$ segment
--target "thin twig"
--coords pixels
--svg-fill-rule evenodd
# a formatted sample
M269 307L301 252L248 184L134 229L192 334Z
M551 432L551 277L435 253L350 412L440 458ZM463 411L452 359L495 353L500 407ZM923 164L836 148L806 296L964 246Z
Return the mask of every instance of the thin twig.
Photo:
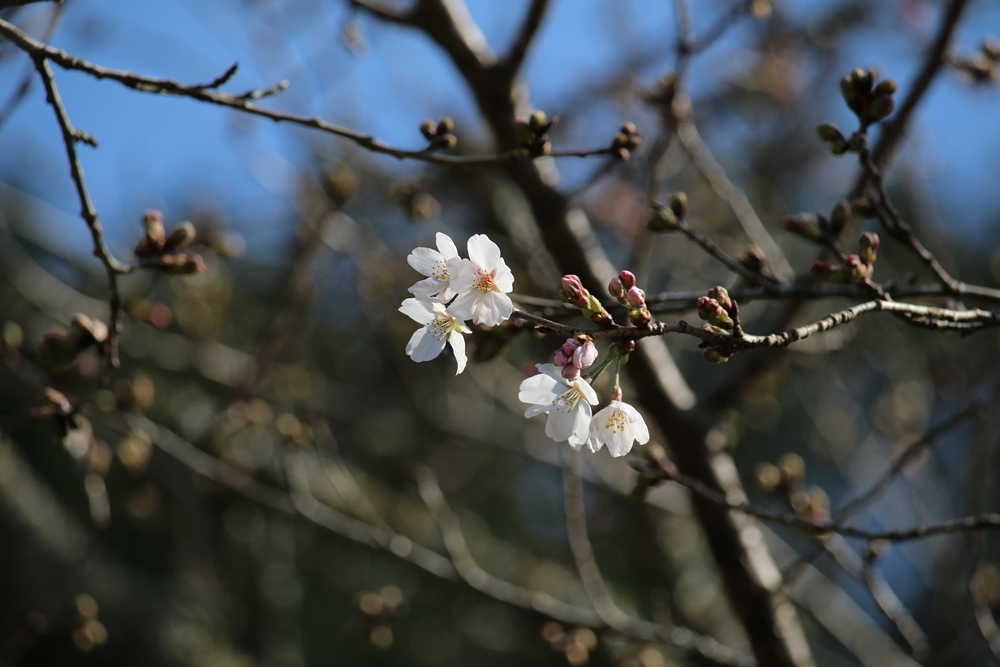
M780 281L762 275L726 253L713 241L699 231L693 228L685 221L680 221L676 228L696 243L707 253L722 263L732 271L738 274L753 284L762 284L766 287L781 285Z
M486 572L477 564L469 551L460 527L430 469L422 467L416 471L420 494L437 521L447 548L458 571L470 586L509 603L538 611L539 598L547 598L547 603L555 602L548 596L500 580ZM591 626L605 625L622 634L649 641L662 641L698 655L703 662L710 665L753 665L755 661L720 644L710 637L697 634L685 628L667 628L621 614L613 616L614 625L597 611L586 610L587 614L596 617L596 624L590 617L576 623ZM542 612L552 616L547 610Z
M61 131L69 163L71 177L74 183L81 206L80 214L90 232L94 248L94 254L102 263L106 271L109 287L109 333L107 341L108 372L119 365L118 350L118 338L123 326L123 312L117 275L130 272L132 267L115 258L105 240L102 226L90 196L76 150L76 142L81 140L81 134L72 126L56 86L52 71L44 57L35 56L35 65L46 91L47 100L54 112Z
M516 149L496 154L475 156L448 155L437 153L434 147L412 150L396 148L367 135L329 122L321 118L282 112L252 104L252 100L275 94L286 87L284 83L265 89L239 94L224 93L213 90L217 82L228 80L232 68L209 84L185 84L172 80L139 75L132 72L107 68L70 55L33 38L6 21L0 19L0 34L10 39L13 44L37 60L50 60L64 69L80 71L99 79L110 79L139 92L184 97L262 117L278 122L286 122L332 134L351 141L370 152L388 155L400 159L410 159L436 164L457 165L469 167L502 164L532 159L525 149ZM569 149L551 151L551 157L586 157L609 154L612 150L606 146L598 149Z
M876 299L831 314L815 322L778 333L767 335L751 335L735 329L731 334L717 333L691 325L682 320L677 322L653 322L646 328L639 328L615 326L607 329L594 329L574 327L516 309L512 316L528 322L557 335L570 337L584 333L594 339L618 340L623 339L637 339L674 333L696 337L727 355L756 348L786 347L793 343L851 322L863 313L886 312L908 315L910 322L932 329L956 329L967 332L1000 325L1000 313L977 309L961 311Z
M823 541L823 547L845 571L860 582L866 587L882 613L894 626L907 643L914 658L919 662L925 662L929 657L930 648L926 635L909 610L896 595L876 565L876 559L872 557L861 558L840 536L832 536Z
M535 38L550 4L549 0L532 0L527 12L507 55L502 59L499 66L505 70L508 77L512 79L516 76L521 67L529 49Z
M902 217L893 204L887 192L883 177L870 153L866 151L858 156L877 194L878 214L886 230L908 247L934 274L941 284L947 288L948 293L955 296L968 295L1000 302L1000 290L981 286L969 285L952 277L940 263L931 251L926 248L916 236L910 226Z
M690 101L685 104L674 104L671 108L676 118L678 137L694 163L717 196L728 204L751 242L761 249L775 273L787 281L794 276L794 272L778 245L764 226L743 190L732 183L721 164L717 161L708 146L702 139L693 120Z
M746 502L732 502L725 495L712 489L701 481L678 472L671 462L663 461L658 466L663 479L673 481L688 489L698 496L714 504L769 522L795 528L819 537L833 533L868 541L881 540L893 542L913 541L935 536L959 533L968 533L1000 529L1000 514L988 513L907 528L878 531L870 531L829 520L814 520L795 514L774 510Z

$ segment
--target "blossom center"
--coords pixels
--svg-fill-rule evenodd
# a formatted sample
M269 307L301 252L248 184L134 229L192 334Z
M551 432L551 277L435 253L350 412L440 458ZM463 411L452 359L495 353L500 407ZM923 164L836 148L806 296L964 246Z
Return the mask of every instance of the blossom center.
M496 270L488 273L482 269L476 269L476 275L473 281L473 288L485 293L496 290L494 279Z
M559 411L568 413L573 411L576 407L583 395L580 389L574 386L570 386L568 390L553 401L553 406Z
M618 409L614 409L607 419L605 428L613 433L624 432L626 428L627 419L624 411Z
M428 325L431 335L438 340L446 339L450 334L454 327L452 319L448 317L442 317L435 320Z
M431 269L431 276L437 280L442 281L447 281L451 279L450 273L449 273L446 261L442 259L435 261Z

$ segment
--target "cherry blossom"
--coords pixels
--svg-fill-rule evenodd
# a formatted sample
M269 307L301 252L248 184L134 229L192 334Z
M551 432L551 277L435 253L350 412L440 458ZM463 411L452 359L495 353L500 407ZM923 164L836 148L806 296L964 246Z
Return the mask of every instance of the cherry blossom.
M407 290L418 297L437 298L444 302L450 301L456 294L449 286L451 280L457 275L461 260L458 254L457 247L448 235L438 232L436 236L436 243L438 250L424 247L419 247L413 250L407 258L409 265L427 278L416 283Z
M566 441L577 450L587 441L590 430L592 411L591 406L599 403L596 392L582 377L570 380L563 377L561 369L553 364L536 364L539 374L526 379L521 383L518 397L521 402L533 404L525 410L525 417L529 418L542 414L548 415L545 431L546 435L556 441Z
M446 343L451 345L457 362L456 375L463 371L467 362L463 334L471 333L470 329L460 320L449 314L442 303L424 298L407 298L398 310L424 326L413 333L406 347L406 353L416 362L428 361L437 357L444 348Z
M596 453L605 443L612 457L622 457L630 451L635 440L641 445L649 442L650 436L648 428L639 412L632 406L622 401L621 391L616 378L614 394L609 404L592 417L589 429L588 449Z
M513 312L513 304L507 294L513 290L513 275L501 257L499 247L484 234L471 236L467 243L469 259L462 259L458 269L458 275L451 278L450 289L459 294L448 310L453 316L465 320L471 319L474 323L489 326L496 326L510 317Z

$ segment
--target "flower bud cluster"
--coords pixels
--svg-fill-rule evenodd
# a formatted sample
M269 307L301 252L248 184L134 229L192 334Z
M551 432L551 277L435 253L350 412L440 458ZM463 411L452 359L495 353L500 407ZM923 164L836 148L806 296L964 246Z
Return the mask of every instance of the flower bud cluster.
M743 255L739 259L740 263L756 274L763 275L770 275L767 270L766 257L761 249L755 245L750 244L746 248Z
M562 276L560 289L558 295L561 300L575 306L580 309L583 315L601 326L611 326L614 320L597 298L584 288L578 276L570 274Z
M58 327L54 327L45 334L39 346L39 360L42 365L51 368L64 366L72 362L79 353L92 346L100 346L107 340L109 333L107 325L98 320L94 320L82 314L75 314L72 319L70 332Z
M454 121L449 117L445 116L436 122L430 119L424 120L420 125L420 131L423 135L430 143L431 147L442 149L453 149L457 144L457 137L453 134L454 126Z
M630 122L626 122L621 125L619 132L615 136L611 145L612 153L619 161L627 161L630 156L630 151L635 149L641 145L641 139L635 125Z
M975 84L986 84L995 83L1000 77L1000 43L991 37L987 37L979 51L967 58L954 58L952 64L957 70L966 74Z
M810 277L817 282L822 282L842 284L861 284L871 276L880 241L878 235L873 232L864 232L859 240L857 254L848 254L843 263L835 266L825 262L815 262L810 269Z
M702 328L706 331L716 334L727 334L737 327L739 314L737 305L732 299L724 287L716 286L709 290L707 295L699 298L696 305L698 316L707 323ZM715 348L708 348L703 355L706 360L715 363L724 363L730 358L731 354Z
M540 110L534 110L527 119L516 119L514 128L515 138L519 146L527 150L528 154L532 157L547 155L551 152L551 143L548 132L559 119L555 118L549 120L545 112Z
M849 151L860 154L868 150L867 129L871 124L882 120L891 114L894 109L894 100L893 96L897 89L896 83L891 79L885 79L874 86L875 72L856 69L843 77L840 83L842 95L847 105L856 115L860 123L860 129L847 138L833 123L824 123L817 126L816 131L819 138L828 144L829 150L835 155L841 155Z
M562 376L570 381L579 378L582 371L592 366L598 355L598 351L592 339L584 334L578 334L572 338L568 338L559 349L552 354L553 365L562 368Z
M645 224L649 230L655 232L673 232L686 217L688 202L686 194L681 191L672 195L666 206L655 200L651 203L651 211Z
M805 463L800 455L789 453L781 457L777 465L762 462L756 469L756 478L759 488L766 493L781 494L792 510L799 516L817 523L828 521L830 517L830 505L828 496L824 490L817 486L805 486Z
M640 328L647 328L652 320L645 301L645 292L636 286L636 277L630 272L623 269L620 274L611 280L608 287L609 293L622 305L628 307L628 316L633 325Z
M852 215L852 206L847 200L841 200L834 205L829 216L818 213L802 213L784 217L780 224L785 230L811 242L825 244L836 240L846 227Z
M188 253L176 253L190 245L197 234L192 222L183 222L167 236L164 228L162 212L152 209L144 213L143 220L145 234L136 247L134 253L136 257L144 260L143 265L158 269L166 275L175 276L194 274L204 271L204 263L200 255Z
M842 96L848 106L855 114L864 128L887 117L894 109L894 101L893 96L897 89L897 84L891 79L885 79L875 85L875 72L871 70L865 71L859 68L842 77L840 84Z

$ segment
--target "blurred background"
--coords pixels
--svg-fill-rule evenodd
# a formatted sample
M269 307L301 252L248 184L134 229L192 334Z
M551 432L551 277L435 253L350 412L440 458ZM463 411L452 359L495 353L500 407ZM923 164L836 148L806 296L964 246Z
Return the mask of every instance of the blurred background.
M126 277L122 364L66 437L28 419L50 385L76 400L92 387L102 362L90 351L55 369L40 363L39 341L76 312L107 320L106 282L82 220L57 125L28 59L8 42L0 46L0 665L583 665L665 666L700 663L684 650L553 620L484 595L446 572L440 526L413 476L433 471L477 565L499 579L589 609L567 539L562 468L566 445L545 438L542 420L524 420L516 386L558 344L515 328L471 337L469 370L456 378L451 357L414 365L403 350L416 325L396 310L417 276L404 257L443 230L458 242L484 231L501 246L519 294L554 298L560 274L540 244L524 195L502 169L439 167L373 155L336 138L183 99L143 94L56 68L56 79L72 122L101 143L79 148L89 187L116 256L130 258L146 209L161 209L168 230L192 220L205 273L176 279L144 271ZM420 149L422 118L454 117L460 153L489 153L492 139L471 94L446 56L421 33L378 21L338 0L68 1L0 10L0 16L39 38L94 63L192 83L212 80L236 61L241 67L226 89L239 92L289 80L289 90L261 104L342 124L401 147ZM830 155L813 131L824 120L852 127L837 81L853 67L873 68L907 88L937 27L941 4L927 0L795 3L759 2L691 63L684 82L701 136L800 275L816 250L779 229L780 217L800 211L826 211L852 187L856 161ZM640 234L649 198L686 191L693 225L738 256L749 240L679 141L651 160L665 127L651 98L677 63L675 5L671 2L554 0L524 66L522 104L560 118L551 133L554 149L603 147L626 119L647 139L629 162L541 158L539 167L587 218L616 269L640 254L648 294L737 285L724 268L680 236ZM794 346L717 418L716 428L754 502L782 509L782 502L756 485L760 463L803 464L813 503L838 507L872 483L898 451L977 398L994 405L1000 346L993 331L960 338L874 315ZM990 79L949 67L924 99L888 178L894 202L948 269L970 283L1000 285L1000 93ZM742 654L750 650L683 490L657 486L644 503L631 497L639 448L629 458L612 460L605 451L583 459L584 499L596 559L618 606L638 617L707 634ZM1000 605L997 540L952 536L892 547L878 561L886 583L923 629L932 665L993 664L974 617L968 578L977 570L988 605ZM990 411L943 434L857 521L868 528L907 526L995 509L996 416ZM912 665L908 644L852 573L865 547L855 544L842 558L819 557L789 588L819 665ZM693 396L705 397L746 360L708 365L691 339L667 341ZM469 10L494 51L505 52L529 3L468 0ZM1000 27L1000 4L973 1L956 34L955 56L971 59ZM874 279L903 281L922 270L906 251L884 238ZM815 548L804 535L772 526L765 540L779 566ZM695 36L726 15L731 2L692 2ZM758 302L743 309L748 330L759 334L774 306ZM849 304L837 299L809 304L798 317L806 323ZM149 422L169 431L174 455L152 445ZM295 506L279 489L291 489L335 513ZM664 184L649 188L654 166Z

